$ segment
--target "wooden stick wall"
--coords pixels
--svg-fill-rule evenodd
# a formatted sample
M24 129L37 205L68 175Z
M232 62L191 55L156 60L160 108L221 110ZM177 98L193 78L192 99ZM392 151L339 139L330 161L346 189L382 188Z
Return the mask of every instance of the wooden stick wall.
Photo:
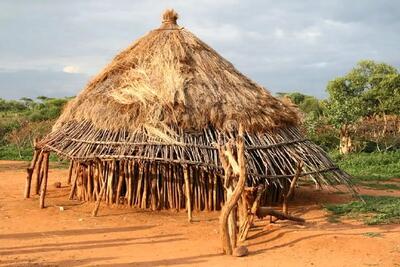
M204 210L208 211L219 210L224 202L225 198L220 175L215 172L209 171L201 167L173 165L157 162L141 162L125 160L115 161L105 161L97 163L93 162L84 163L76 162L73 163L73 176L71 188L70 198L85 201L97 201L99 197L101 187L105 182L105 190L103 199L107 204L126 205L146 209L158 210L161 209L173 209L177 210L186 209L186 192L185 188L184 171L188 172L189 183L191 195L190 202L193 210L200 211Z
M200 166L173 164L155 161L117 160L102 161L87 161L86 162L72 161L68 173L67 181L71 181L71 187L69 198L84 201L98 201L102 185L106 186L101 200L109 205L126 205L139 208L157 210L164 209L187 210L189 202L193 211L213 211L220 210L226 199L226 193L223 186L223 178L220 172ZM48 161L49 151L39 151L30 168L34 171L28 172L27 183L25 190L29 192L31 177L35 177L35 188L34 193L41 195L40 208L44 207L44 196L46 192L48 172ZM273 185L263 196L261 201L264 205L281 201L282 191L287 191ZM187 176L189 184L189 191L185 186L185 172ZM281 184L290 184L289 179L282 179ZM186 197L188 190L190 194L190 202ZM30 196L25 193L25 198Z

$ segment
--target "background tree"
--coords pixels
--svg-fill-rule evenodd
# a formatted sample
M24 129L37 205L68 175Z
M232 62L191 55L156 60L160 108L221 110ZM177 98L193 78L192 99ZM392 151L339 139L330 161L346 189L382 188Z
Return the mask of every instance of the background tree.
M332 125L339 129L340 135L340 153L346 154L354 150L353 142L351 134L352 127L361 117L372 116L379 113L383 110L395 109L394 105L386 108L386 104L379 104L386 102L385 98L389 97L389 95L398 90L398 72L396 68L384 63L379 63L369 60L365 60L359 62L349 73L342 77L337 78L329 82L327 87L327 91L329 95L326 105L325 114Z

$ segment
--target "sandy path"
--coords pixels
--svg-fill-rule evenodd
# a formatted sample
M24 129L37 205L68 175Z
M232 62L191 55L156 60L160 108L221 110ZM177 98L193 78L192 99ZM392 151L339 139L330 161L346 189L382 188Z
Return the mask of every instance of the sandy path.
M19 171L12 167L0 169L0 266L161 266L165 265L196 266L379 266L400 266L400 225L366 226L354 221L333 224L326 221L326 214L320 207L318 202L334 202L349 199L348 195L316 191L310 189L299 191L296 197L302 200L293 205L292 212L305 218L309 221L304 225L296 225L287 221L272 225L264 221L257 221L257 228L253 229L247 242L251 254L244 258L235 258L221 255L218 236L218 213L193 213L196 221L191 224L187 223L185 214L171 211L153 212L124 208L101 206L98 218L89 216L94 203L85 204L67 200L69 188L56 189L52 185L56 180L65 183L67 171L54 169L50 170L49 193L46 210L39 210L37 196L27 200L21 199L25 177L23 169L25 165L18 162ZM367 233L380 233L379 237L369 237ZM371 190L375 193L399 194L397 193ZM1 162L2 167L14 162ZM65 211L60 211L59 206L64 206Z

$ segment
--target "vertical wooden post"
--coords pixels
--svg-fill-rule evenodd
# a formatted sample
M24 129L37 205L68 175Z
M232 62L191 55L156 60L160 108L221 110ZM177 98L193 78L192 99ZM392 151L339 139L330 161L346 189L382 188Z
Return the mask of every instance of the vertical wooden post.
M80 164L78 161L75 165L75 172L76 174L74 180L72 184L70 193L69 198L69 200L72 200L76 190L77 182L79 174Z
M93 192L92 183L94 179L93 171L93 167L91 163L89 163L87 169L87 196L89 201L91 201L93 198Z
M215 172L212 173L213 183L212 182L213 190L213 210L216 211L217 211L217 187L218 189L217 184L217 176Z
M134 176L134 173L135 161L131 161L133 162L128 162L128 166L127 170L128 176L128 181L127 185L128 189L127 188L128 196L127 200L128 202L128 206L130 207L133 203L132 199L133 191L132 184L132 180Z
M119 174L117 188L116 197L115 201L117 206L119 205L121 192L123 182L125 178L125 165L128 163L125 161L120 161L119 168Z
M151 207L154 212L157 208L158 207L157 202L157 194L156 196L157 190L157 163L155 162L154 161L151 165L151 203Z
M207 174L208 182L208 203L207 205L208 209L206 210L211 211L213 210L212 201L213 191L212 174L210 173Z
M189 170L188 166L184 166L184 174L185 188L186 200L186 204L188 215L188 222L192 222L192 211L191 198L190 187Z
M303 161L299 161L297 165L296 172L290 184L290 185L289 189L287 193L283 192L282 197L283 195L283 200L282 209L283 213L287 215L288 213L288 203L287 203L289 199L294 192L295 186L298 179L300 177L303 165Z
M143 179L144 177L143 186L143 194L142 198L141 207L143 209L147 209L147 203L148 187L149 171L149 164L151 163L144 163L145 165L143 173Z
M174 166L173 169L175 174L177 178L176 180L178 193L178 211L180 211L182 203L183 198L182 185L181 180L182 176L180 174L178 170L178 167Z
M40 151L40 153L38 159L36 170L36 175L35 190L35 194L39 194L41 181L41 177L43 166L42 167L43 155L43 151Z
M28 198L30 197L31 185L32 175L37 161L39 152L38 149L35 148L34 154L29 167L27 169L26 186L25 184L24 198ZM36 140L35 143L34 145L36 145Z
M242 226L244 222L248 216L248 207L246 197L246 188L238 202L238 218L239 226ZM240 234L240 231L239 232Z
M228 230L230 238L231 247L234 248L236 247L237 241L237 217L236 206L234 206L231 211L228 218ZM227 200L230 200L232 197L234 188L232 187L234 186L229 186L231 187L227 188Z
M44 171L44 176L43 180L41 184L42 184L40 196L40 208L44 208L45 206L45 197L47 189L48 174L49 168L49 152L44 152L44 167L43 165Z
M263 193L265 189L264 185L259 185L257 188L257 195L252 205L250 210L250 214L248 215L240 226L239 237L239 241L243 242L244 241L246 240L250 227L253 225L254 217L260 205L260 201Z
M95 204L95 206L92 212L92 216L96 218L100 205L102 199L105 194L105 192L107 181L105 170L107 169L103 167L103 163L100 161L99 160L98 164L99 182L101 183L101 187L99 195Z
M70 163L69 168L69 172L67 182L68 186L69 184L70 186L71 182L73 167L73 160L71 160Z
M138 162L138 172L137 187L136 196L135 205L136 207L140 207L141 205L141 199L142 193L141 195L142 188L142 184L144 169L144 163L142 162Z

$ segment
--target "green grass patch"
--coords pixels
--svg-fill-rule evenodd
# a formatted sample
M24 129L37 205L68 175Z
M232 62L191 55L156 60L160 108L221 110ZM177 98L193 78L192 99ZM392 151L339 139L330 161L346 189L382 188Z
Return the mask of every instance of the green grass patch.
M341 168L350 174L355 178L354 181L356 183L363 181L385 181L389 180L393 178L400 178L400 151L392 151L390 152L385 152L377 153L379 152L369 153L357 153L346 155L340 155L337 153L331 153L331 155L340 168Z
M0 160L6 160L27 161L31 161L33 156L33 148L31 147L24 147L19 149L14 145L8 145L10 144L6 145L0 146ZM49 161L53 163L53 167L58 168L63 168L68 167L68 161L61 160L55 153L50 153Z
M19 149L14 145L8 145L10 144L6 145L0 146L0 159L3 160L15 160L28 161L32 159L33 151L34 150L30 147L26 147Z
M361 184L362 186L378 190L400 190L400 186L396 184L392 183L382 183L378 182L374 183L367 182L369 183L362 182Z
M343 216L351 218L360 219L364 221L364 223L370 225L379 224L400 223L400 197L382 196L374 196L364 195L360 197L365 201L360 200L349 202L351 203L339 204L329 204L325 205L326 209L331 212L331 216L341 217Z

